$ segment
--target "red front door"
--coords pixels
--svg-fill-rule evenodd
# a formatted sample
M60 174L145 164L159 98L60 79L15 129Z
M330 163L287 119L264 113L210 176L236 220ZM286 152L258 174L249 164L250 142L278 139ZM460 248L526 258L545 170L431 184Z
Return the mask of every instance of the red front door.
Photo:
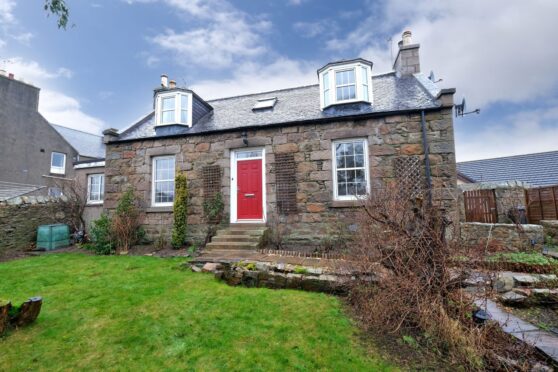
M237 160L237 220L259 220L263 219L262 188L262 159L256 159L252 160Z

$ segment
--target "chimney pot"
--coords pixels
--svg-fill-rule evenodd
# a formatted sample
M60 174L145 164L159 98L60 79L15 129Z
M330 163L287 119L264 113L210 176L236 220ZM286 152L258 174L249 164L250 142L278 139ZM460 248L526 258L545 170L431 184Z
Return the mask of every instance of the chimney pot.
M169 88L172 89L176 88L176 84L175 80L170 80L169 84Z
M162 74L161 77L161 86L165 88L169 87L168 86L168 76L166 74Z
M9 73L8 76L10 79L14 79L14 74L13 73Z
M408 45L412 44L412 35L411 31L407 30L408 31L404 31L402 35L402 44L404 45Z

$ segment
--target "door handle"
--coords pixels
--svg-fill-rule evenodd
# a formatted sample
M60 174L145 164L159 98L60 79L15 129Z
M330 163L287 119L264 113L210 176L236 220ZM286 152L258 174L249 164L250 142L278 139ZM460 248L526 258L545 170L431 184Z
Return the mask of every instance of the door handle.
M252 193L247 193L243 195L246 197L253 197L256 195Z

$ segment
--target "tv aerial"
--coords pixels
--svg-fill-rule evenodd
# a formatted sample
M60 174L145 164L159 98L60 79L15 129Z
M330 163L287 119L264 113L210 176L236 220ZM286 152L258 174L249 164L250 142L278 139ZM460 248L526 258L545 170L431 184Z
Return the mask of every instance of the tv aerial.
M435 76L433 71L431 71L429 77L428 75L428 79L432 81L433 83L437 83L443 81L443 79L439 79L437 80L436 81Z
M478 108L474 110L467 112L466 111L466 101L464 97L461 104L456 104L455 107L455 116L457 117L461 116L462 117L466 115L473 114L480 114L480 109Z

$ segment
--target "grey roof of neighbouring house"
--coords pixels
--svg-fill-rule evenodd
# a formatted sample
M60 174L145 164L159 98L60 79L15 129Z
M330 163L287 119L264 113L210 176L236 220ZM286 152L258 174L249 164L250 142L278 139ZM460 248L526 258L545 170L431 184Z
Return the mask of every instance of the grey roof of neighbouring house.
M105 158L105 147L102 136L58 125L52 124L50 125L56 129L73 148L82 156L94 158Z
M323 111L320 108L320 100L319 85L313 85L233 97L211 100L207 101L214 109L190 128L186 128L179 134L191 134L238 129L245 127L256 127L333 118L338 118L411 110L437 108L441 106L436 97L440 91L438 87L422 74L403 77L397 77L395 72L373 76L373 105L357 104L350 104L333 106ZM122 131L119 140L128 140L138 138L155 137L155 126L154 113L152 112L136 123ZM257 100L269 97L277 97L277 102L273 109L255 112L252 109Z
M487 159L457 163L458 172L477 182L491 182L522 181L536 187L543 186L558 185L558 151L546 152Z
M22 184L10 182L0 181L0 201L5 201L20 196L27 194L40 189L45 186L30 185L26 184Z

